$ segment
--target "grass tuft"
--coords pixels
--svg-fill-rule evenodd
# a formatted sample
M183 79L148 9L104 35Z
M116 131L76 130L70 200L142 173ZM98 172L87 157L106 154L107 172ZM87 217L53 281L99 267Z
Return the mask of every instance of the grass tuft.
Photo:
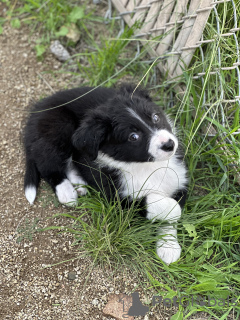
M157 257L155 253L155 247L157 238L156 234L157 230L161 224L161 222L152 223L138 215L138 206L135 202L128 208L124 208L119 198L114 201L109 202L98 192L91 189L87 196L79 198L77 212L81 214L74 217L74 223L69 230L74 234L75 240L73 245L77 245L81 244L81 248L89 255L90 254L94 262L100 263L103 266L107 264L110 268L131 266L139 264L139 266L145 264L145 261L154 260L159 260L160 265L162 263Z

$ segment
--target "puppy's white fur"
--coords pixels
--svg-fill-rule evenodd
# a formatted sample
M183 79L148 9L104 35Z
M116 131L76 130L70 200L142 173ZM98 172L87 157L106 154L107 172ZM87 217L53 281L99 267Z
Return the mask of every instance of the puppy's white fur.
M159 194L151 193L146 197L147 203L147 218L154 221L155 219L167 221L172 224L176 223L180 219L181 215L181 209L179 205L173 198L163 197L159 196ZM157 254L167 265L179 259L181 252L181 248L177 240L177 231L175 225L169 225L161 228L158 235L163 235L162 239L157 241Z
M64 179L62 183L56 186L56 194L60 203L70 206L75 206L77 203L77 192L74 188L71 183L68 179Z
M121 171L120 179L121 186L119 191L123 197L139 198L146 197L147 207L147 219L154 220L165 220L172 224L177 222L181 216L181 209L178 203L171 197L176 191L184 188L187 182L186 173L186 169L183 164L179 165L179 160L174 155L167 160L161 161L138 163L129 163L118 161L100 152L96 161L97 161L100 166L107 166ZM157 241L157 254L167 265L178 260L181 253L181 248L177 241L177 232L175 227L173 225L162 228L159 234L163 235L162 239Z
M180 258L181 252L181 248L177 240L177 231L175 227L173 226L164 226L159 233L159 235L163 235L162 239L159 239L156 244L157 254L165 263L169 265L169 264L174 262L178 260Z
M25 189L25 195L31 206L32 204L33 206L34 200L35 200L37 191L35 186L30 186L32 185L28 186Z
M80 175L74 167L74 165L72 162L72 158L71 156L68 162L68 166L66 174L68 179L76 188L75 188L79 195L83 196L86 195L87 191L87 190L84 186L88 185L87 184L83 178Z
M163 196L171 197L176 190L180 190L184 188L187 182L186 173L186 169L184 165L179 165L179 160L173 157L168 160L162 161L137 163L135 162L126 162L118 161L101 152L100 151L97 160L100 167L108 166L108 167L120 170L122 174L121 177L121 187L119 191L123 197L130 196L133 198L140 198L145 196L149 193L157 193Z
M133 109L128 108L129 113L135 118L139 120L142 124L144 124L145 127L149 129L148 130L151 132L154 132L153 128L146 123Z
M157 160L164 161L162 160L167 160L173 155L174 155L178 147L178 141L176 137L172 134L166 130L156 130L153 134L150 140L149 147L149 154L150 154ZM174 147L173 151L169 152L166 152L160 148L163 144L169 142L167 141L172 140L174 143Z

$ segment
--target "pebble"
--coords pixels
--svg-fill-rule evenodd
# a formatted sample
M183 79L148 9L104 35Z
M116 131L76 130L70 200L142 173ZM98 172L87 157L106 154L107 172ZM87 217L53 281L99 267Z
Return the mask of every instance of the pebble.
M76 278L76 272L72 271L68 273L68 280L75 280Z
M99 303L98 299L94 299L93 301L92 299L92 304L95 306L97 306Z

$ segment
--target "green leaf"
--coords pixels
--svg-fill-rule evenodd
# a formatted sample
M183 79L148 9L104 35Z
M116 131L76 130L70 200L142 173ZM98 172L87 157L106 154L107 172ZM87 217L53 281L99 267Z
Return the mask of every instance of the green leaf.
M69 15L69 21L75 23L80 19L84 17L84 9L81 7L74 7L74 8Z
M213 253L213 250L211 248L206 254L209 259L212 255Z
M171 316L170 320L182 320L183 318L183 313L180 311L178 311L175 315Z
M225 171L220 181L219 186L219 187L226 181L228 177L226 172Z
M20 28L21 24L20 20L17 18L12 20L11 21L11 26L14 28Z
M218 299L227 299L229 295L230 296L232 294L231 290L218 290L214 291L214 297L216 297Z
M201 246L199 246L195 248L191 250L190 249L190 254L194 257L199 257L203 255L204 253L204 248Z
M183 225L185 229L188 233L190 237L194 237L195 238L197 237L197 233L194 225L190 224L183 224Z
M233 126L234 128L239 126L240 121L239 117L240 119L240 108L239 107L237 108L236 106L236 110L234 116Z
M212 279L213 280L209 280L196 285L192 287L192 289L198 292L203 292L214 291L216 290L217 282L218 281L216 281Z
M36 54L37 52L37 57L41 57L44 53L46 51L46 47L43 45L39 44L35 46Z
M58 32L56 32L56 35L57 37L62 36L66 36L67 34L69 29L65 26L62 26Z
M207 249L211 247L212 247L213 243L213 241L205 241L203 245L203 247Z
M3 32L3 29L1 25L0 27L0 34L4 33Z
M225 171L227 170L225 165L223 163L220 157L216 154L214 154L215 157L219 165L223 171L223 172L227 172Z
M235 274L231 276L232 279L240 283L240 275L237 275Z

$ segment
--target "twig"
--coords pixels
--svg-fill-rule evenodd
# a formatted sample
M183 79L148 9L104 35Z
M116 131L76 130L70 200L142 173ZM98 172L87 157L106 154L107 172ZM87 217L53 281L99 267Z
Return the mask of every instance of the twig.
M48 82L47 82L43 76L38 72L37 73L38 75L44 82L52 92L52 93L56 93L55 92Z

